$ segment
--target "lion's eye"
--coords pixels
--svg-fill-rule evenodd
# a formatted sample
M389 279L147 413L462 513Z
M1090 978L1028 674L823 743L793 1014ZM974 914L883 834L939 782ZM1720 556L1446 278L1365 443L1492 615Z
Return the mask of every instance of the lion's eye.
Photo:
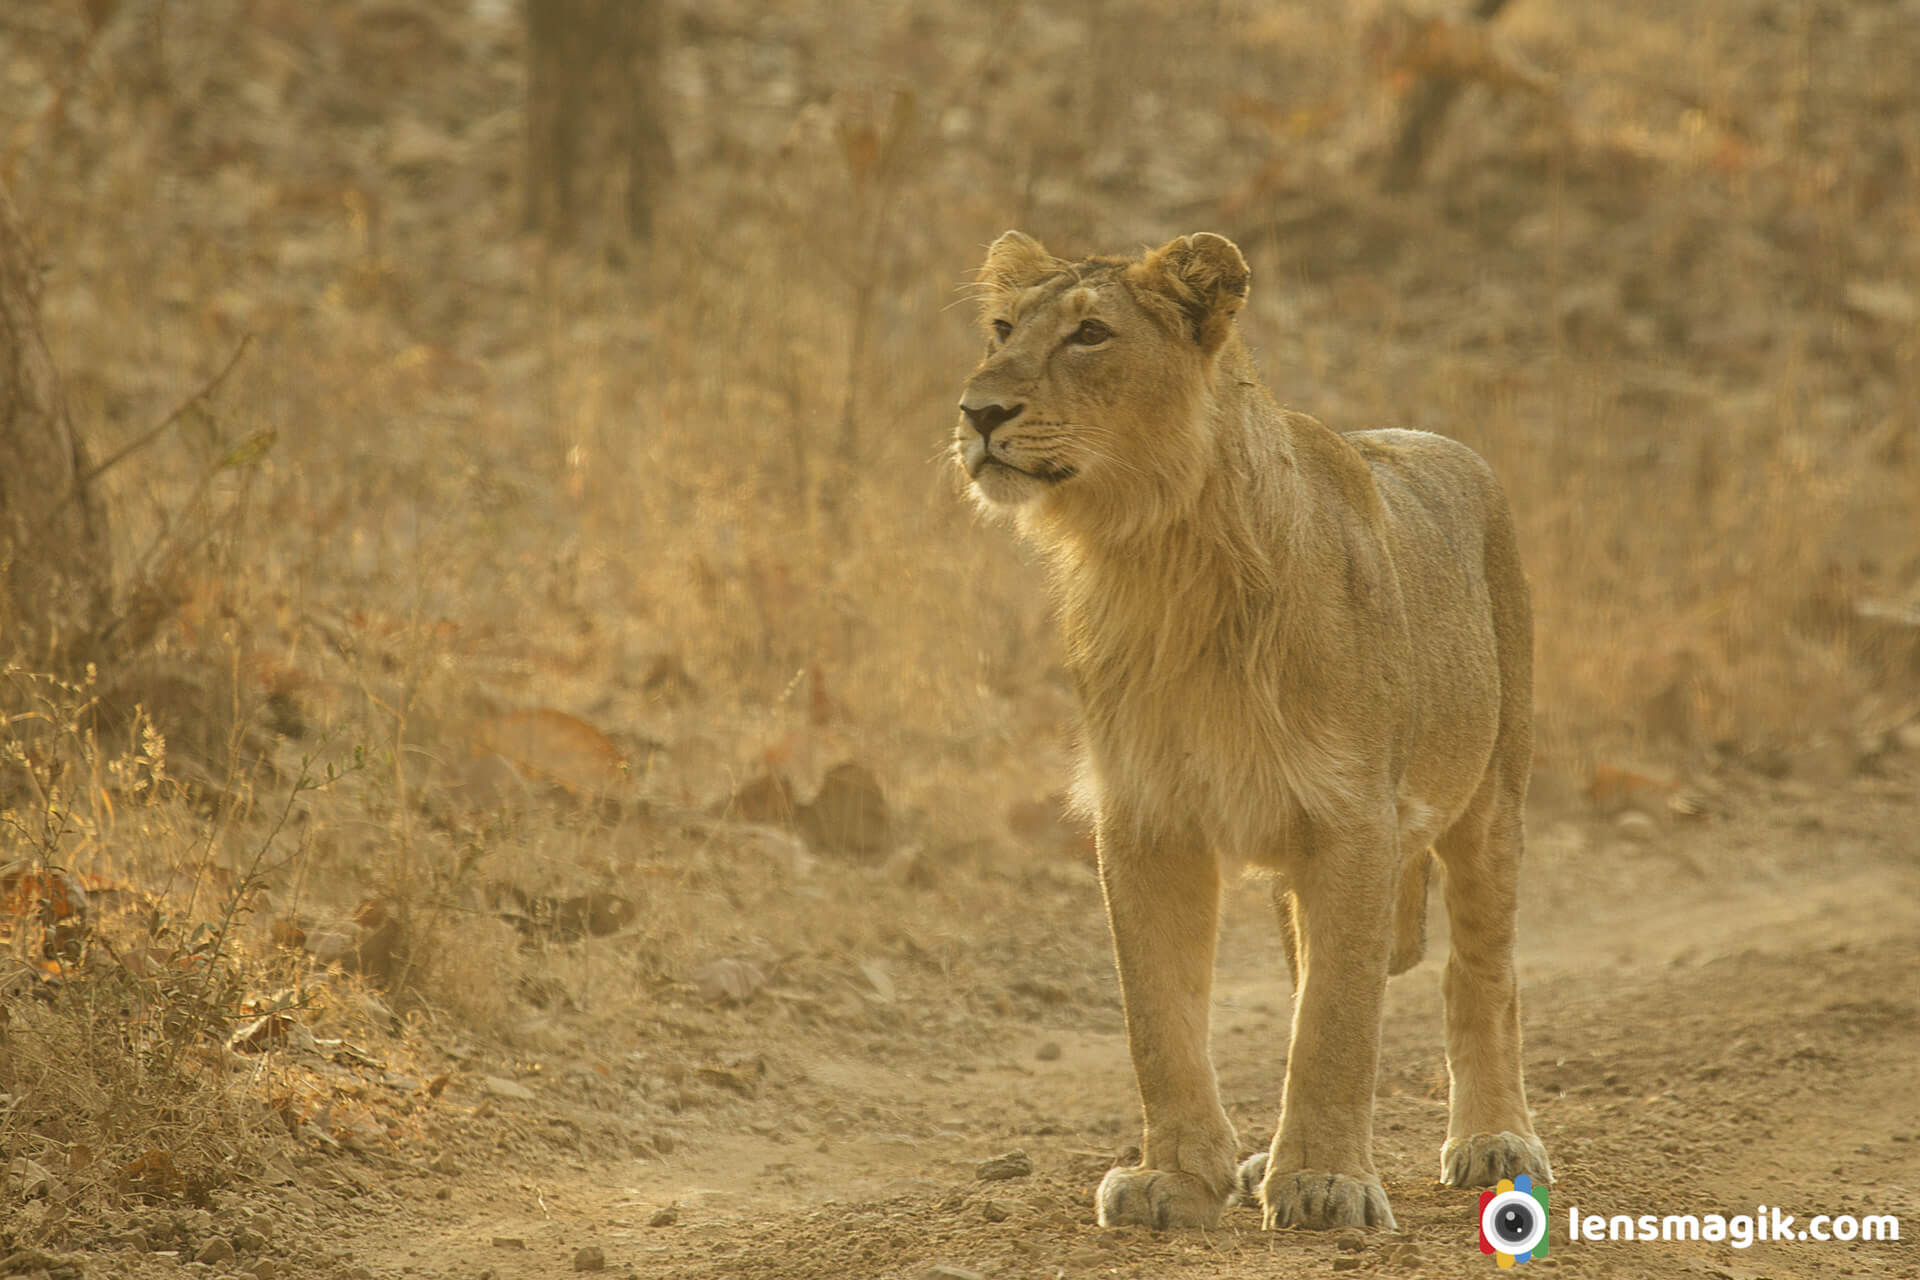
M1004 319L994 321L991 326L998 341L1004 342L1009 338L1012 331L1012 324Z
M1082 322L1067 340L1074 345L1096 346L1105 342L1113 336L1112 330L1097 320L1090 319Z

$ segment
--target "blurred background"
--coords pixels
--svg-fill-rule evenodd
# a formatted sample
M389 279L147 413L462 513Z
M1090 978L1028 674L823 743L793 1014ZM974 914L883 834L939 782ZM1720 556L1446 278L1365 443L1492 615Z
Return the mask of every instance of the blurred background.
M964 288L990 240L1017 226L1065 256L1128 251L1201 229L1236 239L1254 268L1243 328L1276 398L1339 429L1409 426L1459 437L1492 461L1516 507L1537 613L1540 804L1701 814L1730 770L1817 792L1873 780L1920 736L1920 5L1806 0L1438 5L1284 3L536 0L13 0L0 13L0 181L12 196L54 383L29 377L0 459L72 430L65 481L11 489L4 839L21 921L52 920L53 868L77 868L95 899L219 925L213 953L239 965L215 1012L229 1031L281 975L331 963L479 1026L515 1027L528 1006L609 998L570 952L545 972L522 944L629 931L634 999L665 999L724 938L787 975L870 944L862 887L825 891L850 911L825 920L792 890L821 856L884 868L889 920L983 914L1033 891L1023 872L963 877L1040 849L1081 861L1086 841L1059 812L1074 712L1032 556L962 499L944 448L979 342ZM52 982L75 960L21 922L13 943ZM86 588L54 610L50 571Z

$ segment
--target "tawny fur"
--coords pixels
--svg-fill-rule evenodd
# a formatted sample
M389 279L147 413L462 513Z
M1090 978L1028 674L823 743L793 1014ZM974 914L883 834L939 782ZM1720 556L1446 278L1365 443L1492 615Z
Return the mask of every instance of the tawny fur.
M1520 1172L1551 1176L1525 1104L1511 947L1524 801L1530 765L1531 619L1509 509L1491 470L1469 449L1442 436L1394 430L1338 435L1311 418L1279 408L1259 381L1235 321L1250 279L1239 249L1218 235L1185 236L1139 258L1059 259L1012 231L994 244L980 275L988 352L966 387L954 453L984 509L1008 513L1047 555L1084 719L1079 799L1093 819L1145 1120L1142 1167L1110 1172L1098 1195L1102 1223L1211 1225L1239 1184L1260 1196L1268 1225L1391 1225L1393 1219L1371 1157L1371 1109L1384 981L1420 958L1430 849L1440 854L1454 941L1445 981L1452 1106L1442 1176L1453 1185L1484 1185ZM1241 1167L1207 1056L1208 997L1222 873L1247 864L1273 873L1298 996L1279 1129L1268 1152Z

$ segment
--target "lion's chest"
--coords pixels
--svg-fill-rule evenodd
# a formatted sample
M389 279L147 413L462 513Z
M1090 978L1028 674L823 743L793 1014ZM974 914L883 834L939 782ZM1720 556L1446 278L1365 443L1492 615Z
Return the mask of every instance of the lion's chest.
M1114 665L1101 669L1095 656L1080 670L1084 727L1082 788L1096 809L1139 822L1170 837L1194 832L1232 863L1271 863L1281 857L1304 816L1344 808L1353 789L1351 763L1334 744L1317 739L1310 730L1315 711L1243 664L1231 665L1200 649L1177 658L1165 652L1104 655Z

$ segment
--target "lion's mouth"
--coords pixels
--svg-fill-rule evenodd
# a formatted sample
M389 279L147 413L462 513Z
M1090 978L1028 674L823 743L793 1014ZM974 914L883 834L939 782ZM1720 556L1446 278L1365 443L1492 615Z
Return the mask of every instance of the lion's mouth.
M983 456L972 474L976 479L990 468L999 468L1050 484L1057 484L1073 478L1077 470L1069 465L1041 464L1030 469L1017 466L1000 458L989 454Z

